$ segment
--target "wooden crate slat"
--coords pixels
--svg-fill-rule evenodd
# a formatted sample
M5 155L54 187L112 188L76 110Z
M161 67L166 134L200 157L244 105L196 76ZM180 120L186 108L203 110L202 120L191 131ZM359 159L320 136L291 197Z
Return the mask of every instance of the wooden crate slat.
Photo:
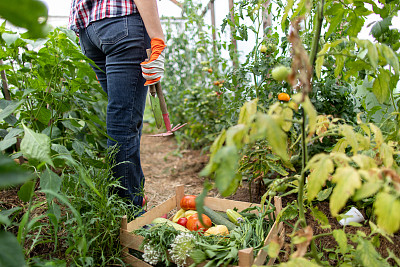
M238 252L239 259L239 263L238 263L240 267L250 267L253 265L254 259L253 252L253 248L245 248L247 249L243 249Z
M134 235L129 232L126 230L121 229L120 232L120 242L123 248L129 248L133 249L144 252L143 251L140 247L144 239L142 236Z
M136 218L127 225L127 230L130 232L152 222L154 219L159 217L167 213L173 209L176 208L176 195L175 195L160 205L156 207L152 208L152 209L145 213L145 216L141 216L137 218Z
M132 266L137 267L152 267L152 265L148 264L145 262L132 255L128 253L125 253L123 254L124 258L124 262Z
M206 197L204 201L204 204L208 207L214 210L219 211L226 211L226 209L232 209L235 207L240 211L250 207L256 206L260 206L261 205L247 202L236 201L234 200L223 199L211 197Z
M268 245L271 241L278 233L278 226L277 222L275 222L269 233L266 238L264 242L264 247ZM264 249L260 249L258 253L256 258L254 262L255 265L263 265L268 255L268 254Z

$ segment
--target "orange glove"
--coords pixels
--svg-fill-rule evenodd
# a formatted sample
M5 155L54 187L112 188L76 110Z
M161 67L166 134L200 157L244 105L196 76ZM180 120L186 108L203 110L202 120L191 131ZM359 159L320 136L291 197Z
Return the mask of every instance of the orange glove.
M141 63L143 77L147 80L144 86L156 84L160 81L164 74L164 66L165 52L164 50L166 46L163 40L158 38L153 38L151 41L151 53L150 60Z

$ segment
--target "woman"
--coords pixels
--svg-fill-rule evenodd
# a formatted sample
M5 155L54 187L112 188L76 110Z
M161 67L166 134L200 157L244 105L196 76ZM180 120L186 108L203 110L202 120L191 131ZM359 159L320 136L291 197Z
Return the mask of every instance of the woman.
M163 75L164 69L164 57L165 39L159 17L156 0L73 0L69 20L69 28L73 30L79 35L82 52L98 66L93 68L103 89L108 94L107 117L106 121L109 138L107 143L109 147L117 146L117 151L115 158L114 177L120 179L122 188L118 192L121 197L128 198L136 207L141 207L143 202L143 189L145 181L140 162L140 141L147 90L146 86L159 82ZM144 62L147 57L145 49L151 46L152 50L150 61Z

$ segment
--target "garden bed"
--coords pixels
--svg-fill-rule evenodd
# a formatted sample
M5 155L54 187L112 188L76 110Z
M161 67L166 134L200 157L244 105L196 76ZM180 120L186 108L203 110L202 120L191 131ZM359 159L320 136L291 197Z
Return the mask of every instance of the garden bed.
M184 185L176 187L176 194L158 206L153 208L143 215L128 223L126 215L122 220L120 234L120 242L123 248L124 260L125 262L134 266L152 266L130 253L131 250L143 252L141 245L144 239L142 236L136 235L132 232L146 225L151 223L154 219L172 211L180 208L180 200L185 195L184 190ZM229 208L236 208L240 211L253 206L258 206L257 204L251 203L211 197L206 197L204 202L206 206L216 211L224 211ZM256 257L253 256L253 248L247 248L239 251L238 254L238 266L244 267L247 266L252 266L252 264L263 265L268 257L266 250L260 249ZM276 221L264 241L264 246L266 246L274 239L279 241L279 245L283 247L284 233L284 228L282 222ZM282 203L281 198L277 197L274 199L275 205L275 214L277 215L282 209ZM270 258L267 264L269 265L273 264L275 260L274 258Z

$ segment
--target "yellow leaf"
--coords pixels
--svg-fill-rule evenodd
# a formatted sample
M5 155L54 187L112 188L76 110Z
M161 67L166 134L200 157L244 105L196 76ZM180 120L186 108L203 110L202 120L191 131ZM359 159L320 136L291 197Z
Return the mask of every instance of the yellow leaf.
M317 119L317 113L308 96L306 96L304 101L302 104L306 114L307 114L308 118L308 129L309 133L308 136L312 136L315 132L316 123Z
M377 148L379 148L383 142L383 138L381 130L375 125L371 123L369 125L371 129L371 130L374 134L374 138L376 145Z
M269 257L274 258L276 258L278 256L280 248L279 242L276 240L272 240L268 246L268 253Z
M394 195L384 192L380 192L376 198L374 212L377 217L377 222L378 226L382 228L386 231L391 234L395 232L400 229L400 202L398 198Z
M347 166L348 166L351 161L351 159L343 152L331 152L330 155L333 160L337 166L342 166L340 167Z
M339 130L341 135L343 135L348 143L352 148L352 150L351 150L353 154L357 154L358 149L358 145L357 138L352 126L346 125L341 125L340 130Z
M310 169L311 172L308 178L307 187L307 196L309 201L312 201L317 195L321 189L324 185L329 176L334 170L334 166L332 161L328 155L324 155L318 154L319 160L317 161L312 161L312 165Z
M377 167L377 166L374 160L370 157L365 155L359 154L356 155L350 158L360 167L360 168L366 170Z
M320 78L321 70L322 66L324 62L324 55L328 50L331 46L331 44L326 42L322 49L318 52L317 56L315 69L318 80Z
M238 124L229 128L226 133L226 145L229 146L236 146L237 148L241 148L245 144L248 142L248 137L247 133L249 128L242 124Z
M379 150L380 152L380 157L383 161L383 164L387 167L389 168L392 167L393 163L393 150L390 146L385 143L382 143Z
M293 110L290 108L287 107L283 109L282 115L283 119L282 128L285 132L287 132L291 129L292 125L292 122L287 120L292 120L293 118Z
M345 150L349 144L348 143L345 138L341 138L343 139L339 139L336 144L332 150L332 152L339 152L344 153L345 151Z
M337 168L332 178L332 180L336 185L333 190L332 194L330 198L330 207L332 215L336 217L341 209L344 207L348 200L354 193L356 189L360 188L362 184L361 182L361 178L357 170L351 167L347 166L348 167L343 167Z
M215 155L218 150L222 147L226 139L226 131L224 128L223 130L219 135L214 141L211 147L210 148L210 159Z
M251 122L253 115L255 115L257 111L257 104L258 100L256 99L250 101L245 103L242 107L240 111L239 117L238 124L243 124L247 125Z

